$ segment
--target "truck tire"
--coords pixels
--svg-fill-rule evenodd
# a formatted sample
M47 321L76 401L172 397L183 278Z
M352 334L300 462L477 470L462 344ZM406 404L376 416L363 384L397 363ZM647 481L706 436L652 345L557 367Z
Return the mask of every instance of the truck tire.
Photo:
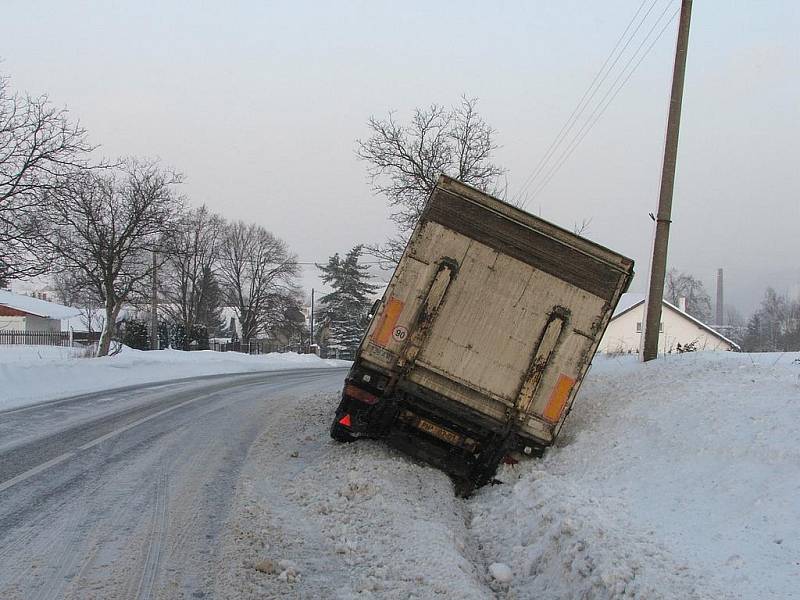
M453 478L454 488L454 492L457 497L462 498L468 498L474 491L476 486L474 481L469 480L464 478Z

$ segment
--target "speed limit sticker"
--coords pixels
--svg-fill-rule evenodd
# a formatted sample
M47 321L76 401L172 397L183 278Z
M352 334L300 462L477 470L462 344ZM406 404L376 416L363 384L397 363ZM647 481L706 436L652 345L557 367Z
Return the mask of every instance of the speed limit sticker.
M392 333L392 337L395 341L400 342L404 341L408 335L408 331L406 327L398 326L393 329Z

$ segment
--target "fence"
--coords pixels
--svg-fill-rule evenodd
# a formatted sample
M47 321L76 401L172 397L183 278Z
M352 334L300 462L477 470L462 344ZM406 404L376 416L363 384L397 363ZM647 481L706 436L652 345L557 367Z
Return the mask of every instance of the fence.
M261 340L253 340L249 342L243 342L237 341L231 342L227 342L216 339L210 339L208 349L219 352L238 352L250 354L263 354L273 352L292 352L303 353L308 350L296 344L281 344L273 341Z
M216 340L209 340L209 349L213 351L222 352L237 352L251 354L260 354L268 352L265 342L256 341L244 342L237 341L233 342L223 342Z
M72 344L87 345L99 341L100 334L97 332L73 332L71 337L70 332L27 331L7 330L0 330L0 345L26 345L59 346L68 347Z

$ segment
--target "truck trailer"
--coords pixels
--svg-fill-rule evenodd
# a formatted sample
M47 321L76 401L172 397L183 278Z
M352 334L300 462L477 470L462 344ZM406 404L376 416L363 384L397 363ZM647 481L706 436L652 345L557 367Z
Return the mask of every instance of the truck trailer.
M442 175L430 196L384 294L376 307L349 371L331 429L332 438L348 443L362 437L385 439L391 446L446 471L453 478L459 496L491 481L501 460L514 452L538 456L555 441L622 293L626 291L634 273L632 260L456 180Z

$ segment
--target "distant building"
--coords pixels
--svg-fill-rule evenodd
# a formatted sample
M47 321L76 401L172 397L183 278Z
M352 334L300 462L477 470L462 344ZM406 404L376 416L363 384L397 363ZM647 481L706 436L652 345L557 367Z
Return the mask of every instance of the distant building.
M666 301L662 301L662 318L659 337L658 349L659 353L674 353L679 351L678 347L693 346L696 351L740 351L737 344L706 324L685 312L685 302L682 298L681 306L677 307ZM602 339L598 351L605 353L639 353L645 315L644 307L646 294L626 293L622 297Z
M79 309L65 306L44 300L18 294L5 290L0 290L0 331L49 332L60 332L62 321L74 317L80 313Z

